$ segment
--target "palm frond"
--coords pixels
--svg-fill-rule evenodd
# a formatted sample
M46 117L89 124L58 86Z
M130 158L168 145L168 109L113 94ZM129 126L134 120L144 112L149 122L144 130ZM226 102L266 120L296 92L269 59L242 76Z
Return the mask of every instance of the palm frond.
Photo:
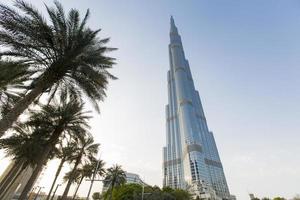
M106 38L103 39L98 36L101 29L93 30L86 25L90 14L88 9L81 21L78 9L72 9L66 14L62 6L58 1L54 1L54 7L45 6L50 19L50 23L46 21L43 15L35 8L30 4L22 0L17 0L15 3L16 10L0 3L0 46L5 46L7 50L0 52L0 55L11 57L24 62L30 66L37 74L32 81L29 89L34 89L40 83L42 79L46 79L49 85L43 92L48 92L50 103L57 94L71 95L71 98L76 98L81 99L83 94L89 98L98 112L98 102L103 101L106 95L106 90L110 79L117 79L107 71L115 64L115 59L107 56L106 53L117 49L106 46L110 39Z

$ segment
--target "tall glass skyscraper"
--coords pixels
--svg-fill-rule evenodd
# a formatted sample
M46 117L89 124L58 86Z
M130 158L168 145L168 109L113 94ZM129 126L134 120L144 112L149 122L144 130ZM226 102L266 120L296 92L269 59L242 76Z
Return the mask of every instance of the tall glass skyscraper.
M175 188L190 189L196 195L203 199L230 199L230 195L214 138L213 133L209 131L198 91L195 89L188 61L185 57L181 39L172 17L171 18L170 40L169 49L169 55L170 69L168 72L168 104L166 107L166 137L167 145L163 149L163 170L164 172L163 185Z

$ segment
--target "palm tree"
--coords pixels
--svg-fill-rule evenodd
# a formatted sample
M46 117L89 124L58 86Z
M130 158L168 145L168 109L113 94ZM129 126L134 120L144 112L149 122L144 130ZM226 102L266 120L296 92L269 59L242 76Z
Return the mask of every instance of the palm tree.
M60 173L65 162L71 161L73 157L75 151L77 147L77 143L75 141L71 141L66 143L68 144L65 146L64 147L61 143L61 146L59 150L57 155L56 156L61 160L56 172L55 177L54 179L51 187L46 200L49 200L51 196L52 191L56 183L58 177Z
M90 163L84 164L81 168L77 168L74 172L73 178L71 175L72 171L68 172L63 179L67 181L71 179L73 180L72 183L75 182L77 183L77 186L75 191L73 195L73 200L75 199L80 186L81 185L84 178L89 178L91 179L94 175L94 174L101 177L102 176L103 176L105 172L104 165L105 163L101 160L97 160L93 158L88 162ZM97 168L97 170L95 173L95 169Z
M103 177L104 173L105 175L106 170L104 168L105 162L104 164L103 160L99 159L98 160L96 159L92 159L90 165L91 165L90 169L92 170L92 177L90 183L90 185L87 196L87 200L89 198L91 191L92 188L96 177Z
M22 125L17 126L19 127L15 127L15 132L11 137L0 139L0 148L5 149L6 156L13 157L13 161L14 165L10 171L0 184L0 199L4 198L8 190L13 184L17 179L22 172L28 167L34 168L38 162L37 158L47 142L47 135L39 130L34 130L32 134L30 129ZM52 158L53 154L52 153L48 155L48 158Z
M106 176L104 180L104 184L108 186L110 193L110 200L112 199L112 196L114 188L123 185L126 181L126 176L125 171L123 171L120 165L114 165L114 166L108 169L107 170Z
M22 95L21 91L27 88L24 86L24 82L29 80L31 75L34 72L29 72L28 69L28 65L25 65L19 62L15 62L7 60L6 61L2 60L0 60L0 72L1 70L0 77L0 112L2 116L6 115L11 107L13 106L13 103L20 99Z
M94 158L97 153L98 153L99 145L101 144L94 143L94 140L92 136L87 134L84 136L79 138L78 147L76 152L75 161L73 168L70 174L70 178L71 177L68 181L67 185L62 196L62 200L66 199L70 188L73 181L74 181L73 178L76 171L78 167L81 163L88 162L89 160L96 159Z
M41 111L32 114L29 119L25 124L28 126L31 126L42 130L50 136L47 139L47 143L45 144L37 157L38 162L29 180L23 190L18 200L24 200L32 187L42 168L44 164L46 164L49 154L55 149L55 145L59 142L61 137L66 134L76 137L83 137L82 135L86 134L86 129L89 128L87 121L90 117L83 110L83 104L75 100L71 100L69 101L62 101L59 105L55 103L49 104L41 107Z
M80 186L84 178L89 177L92 175L87 173L89 173L89 172L86 165L85 165L81 168L76 170L80 171L79 172L79 182L78 180L77 185L74 193L73 196L72 200L74 200L75 199Z
M21 0L16 0L15 3L16 10L8 6L0 4L0 46L7 47L0 54L0 56L5 56L12 57L20 62L27 64L29 68L35 72L32 76L32 81L28 88L28 92L24 96L16 102L8 114L4 116L0 121L0 138L4 133L33 102L46 92L49 94L49 102L58 92L63 93L67 92L74 96L81 97L83 94L87 96L98 111L98 101L103 100L109 79L114 79L116 78L107 71L115 64L113 58L106 56L106 53L116 49L105 46L109 42L109 38L101 39L97 36L101 29L93 30L86 26L89 15L89 9L81 21L79 11L75 9L71 9L66 17L62 4L55 0L55 8L46 7L50 20L50 23L31 5Z
M91 178L93 174L93 168L92 168L93 166L89 164L86 164L81 167L83 168L77 169L79 171L79 175L80 177L78 183L77 181L77 186L75 191L73 195L73 200L74 200L77 194L79 188L84 178Z
M91 178L91 177L93 173L92 165L90 164L86 164L79 168L78 168L74 170L68 171L64 177L64 179L66 182L70 180L73 182L71 183L77 183L77 186L73 195L73 199L75 199L76 196L79 188L84 178Z
M71 180L71 185L75 183L77 183L77 185L75 193L77 193L78 188L79 190L79 185L80 185L82 181L81 178L83 179L84 177L82 175L82 169L80 168L75 169L77 170L72 170L68 172L67 172L63 178L64 182L69 182L67 181ZM75 194L74 195L75 197Z

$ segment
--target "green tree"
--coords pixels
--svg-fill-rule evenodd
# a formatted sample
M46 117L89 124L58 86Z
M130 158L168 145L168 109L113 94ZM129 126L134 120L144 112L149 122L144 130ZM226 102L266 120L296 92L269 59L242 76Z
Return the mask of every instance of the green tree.
M113 192L115 188L120 186L126 183L126 176L125 172L120 165L114 165L114 166L108 169L104 180L104 185L108 186L108 191L107 196L109 196L109 199L112 200L113 194Z
M89 128L87 121L90 117L83 110L83 104L75 100L71 100L69 101L63 101L59 103L53 103L48 105L42 106L40 112L36 112L31 115L29 119L25 124L28 126L34 127L39 130L43 131L48 136L47 143L43 147L39 154L36 158L38 161L36 166L32 174L24 188L18 200L25 200L35 181L43 167L43 165L47 163L47 159L50 153L55 149L55 145L59 142L64 135L69 134L75 137L83 137L86 133L86 129Z
M166 190L169 191L173 191L171 192L175 191L170 188L165 188L164 191L162 190L157 186L152 186L154 187L148 186L145 187L145 192L144 199L147 200L175 200L175 198L173 194L166 192Z
M273 200L287 200L285 198L281 197L277 197L273 198Z
M192 199L190 195L186 191L182 190L174 190L170 188L166 188L163 190L156 186L153 187L149 186L145 186L144 191L144 200L188 200ZM135 184L130 183L132 184L125 184L121 185L114 190L113 192L112 199L115 200L140 200L142 195L142 185L133 183ZM107 191L108 194L111 191Z
M145 195L145 198L143 199L148 200L176 200L174 196L168 193L164 192L153 192L153 193Z
M142 191L142 186L138 184L125 184L119 187L115 187L117 188L113 191L113 200L139 200L141 199Z
M163 186L162 191L168 193L173 193L174 191L174 189L170 187L164 187Z
M9 113L0 119L0 137L5 133L25 110L36 100L43 94L47 92L50 101L58 92L67 92L79 98L84 94L88 97L98 111L98 101L104 98L108 80L116 78L107 71L114 65L114 59L105 55L106 53L115 49L106 46L110 39L99 39L98 34L101 30L93 30L86 26L89 15L89 10L81 21L79 12L75 9L71 9L66 17L62 4L55 0L55 8L46 7L50 20L48 24L45 17L35 8L32 5L21 0L15 0L15 9L0 3L0 46L5 46L0 54L0 56L12 57L19 62L26 64L35 73L31 76L32 80L28 87L28 92L14 104Z
M80 164L85 162L85 161L89 162L89 160L93 160L98 152L99 146L101 144L94 143L94 140L92 136L87 134L82 137L79 137L77 149L75 154L76 154L74 158L75 158L75 162L72 170L70 173L70 179L69 179L63 194L62 196L62 200L66 199L70 188L72 184L74 181L73 179L78 167L80 166ZM87 173L87 170L83 172L81 172L82 174ZM91 171L88 171L90 176L92 175ZM84 176L81 176L82 180ZM91 166L86 166L89 167Z
M168 194L172 196L173 197L175 198L173 199L180 200L188 200L192 199L192 196L188 191L180 189L174 189L170 187L164 187L162 190L163 192Z
M95 200L101 200L101 196L99 192L95 192L94 194L93 192L92 199Z
M192 196L188 191L180 189L175 189L173 193L172 192L173 196L177 199L175 200L192 200Z

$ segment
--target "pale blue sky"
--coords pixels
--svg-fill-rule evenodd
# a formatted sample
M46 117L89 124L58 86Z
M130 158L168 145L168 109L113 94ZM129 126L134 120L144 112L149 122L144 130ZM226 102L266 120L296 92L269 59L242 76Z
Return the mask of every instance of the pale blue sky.
M96 115L92 121L92 130L97 141L101 143L103 152L102 157L109 165L120 162L126 170L138 173L151 184L161 185L162 148L165 143L165 124L164 107L167 102L167 86L166 75L168 68L169 16L173 15L182 38L186 56L189 60L196 87L200 92L209 127L214 133L224 167L230 191L242 200L247 198L247 192L253 192L260 197L280 195L290 197L299 192L300 172L300 108L299 104L300 100L300 0L254 0L248 1L238 0L193 0L189 1L153 0L87 0L83 1L61 0L65 8L75 7L84 12L87 8L91 8L90 27L103 29L102 36L111 36L111 46L120 48L111 55L118 59L118 64L113 71L120 79L111 84L106 101L101 106L101 115ZM44 10L42 0L31 0L32 4ZM53 161L45 175L50 177L54 170L55 163ZM50 179L44 178L40 184L49 185ZM86 195L85 186L80 191L81 195ZM100 183L93 190L99 190ZM43 1L48 4L53 1Z

